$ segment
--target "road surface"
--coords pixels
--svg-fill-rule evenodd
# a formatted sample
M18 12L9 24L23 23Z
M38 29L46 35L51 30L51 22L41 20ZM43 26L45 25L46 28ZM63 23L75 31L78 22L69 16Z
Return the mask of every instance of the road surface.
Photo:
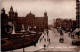
M80 49L78 48L76 47L78 46L74 46L71 44L72 40L68 35L68 34L63 31L64 37L63 35L64 41L65 42L61 43L59 41L60 37L63 37L61 36L60 35L57 31L58 30L51 28L53 29L49 30L49 34L50 42L48 46L47 45L46 50L42 49L38 51L79 51Z

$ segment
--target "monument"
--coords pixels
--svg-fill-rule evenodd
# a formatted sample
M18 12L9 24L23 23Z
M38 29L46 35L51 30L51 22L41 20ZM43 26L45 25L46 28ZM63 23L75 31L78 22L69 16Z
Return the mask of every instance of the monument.
M11 34L15 34L15 29L13 24L13 29Z
M22 28L21 32L26 32L24 26L24 24L22 24Z

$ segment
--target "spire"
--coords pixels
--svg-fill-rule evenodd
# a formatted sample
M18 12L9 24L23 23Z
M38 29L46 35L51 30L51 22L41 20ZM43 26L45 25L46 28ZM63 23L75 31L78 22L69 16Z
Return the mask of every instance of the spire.
M44 16L47 16L47 13L45 9Z
M30 13L31 15L31 10Z
M13 10L13 7L11 6L10 10L14 11Z
M18 17L18 14L16 9L15 13L15 17Z
M13 9L12 5L11 8L12 9Z

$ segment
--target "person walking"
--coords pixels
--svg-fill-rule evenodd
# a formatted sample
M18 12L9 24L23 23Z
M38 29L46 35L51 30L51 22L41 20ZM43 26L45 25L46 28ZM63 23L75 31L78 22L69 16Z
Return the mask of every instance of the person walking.
M44 36L43 37L44 39Z
M68 32L68 36L70 37L70 32Z
M41 43L41 38L40 41Z
M50 44L50 40L49 38L49 42Z
M44 50L46 50L46 45L44 43Z
M46 43L46 38L44 40Z
M63 36L63 32L60 32L60 35Z
M49 32L47 29L47 37Z

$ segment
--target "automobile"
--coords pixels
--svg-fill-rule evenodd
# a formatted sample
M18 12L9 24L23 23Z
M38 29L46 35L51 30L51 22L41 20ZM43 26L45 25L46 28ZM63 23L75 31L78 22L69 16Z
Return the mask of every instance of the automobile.
M60 38L59 41L61 43L65 42L64 41L64 38Z
M72 45L75 45L80 46L80 39L73 39L72 41Z

